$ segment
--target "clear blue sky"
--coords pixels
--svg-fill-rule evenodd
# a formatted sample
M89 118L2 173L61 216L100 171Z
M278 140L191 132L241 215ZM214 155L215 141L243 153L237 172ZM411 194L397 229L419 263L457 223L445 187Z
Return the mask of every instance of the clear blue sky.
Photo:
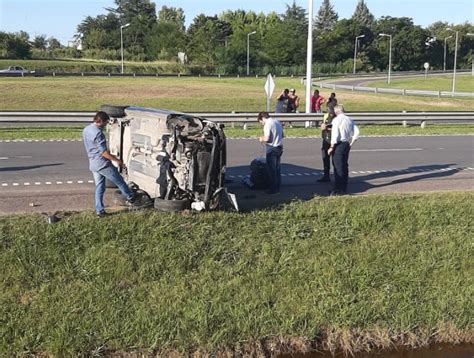
M77 25L87 16L95 16L106 13L105 8L114 6L113 0L0 0L0 31L13 32L23 30L29 33L31 37L41 34L57 37L64 45L71 39L75 33ZM444 21L456 24L468 21L474 23L474 0L366 0L368 7L376 18L383 16L404 17L411 17L417 25L426 26L436 21ZM155 0L157 10L164 5L184 8L187 27L194 17L200 13L211 15L218 14L225 10L234 10L241 9L267 13L274 11L281 14L285 9L285 4L291 4L293 0L167 0L163 1ZM330 0L341 19L351 17L358 0ZM316 15L322 0L313 0L314 11ZM296 4L306 8L309 0L296 0Z

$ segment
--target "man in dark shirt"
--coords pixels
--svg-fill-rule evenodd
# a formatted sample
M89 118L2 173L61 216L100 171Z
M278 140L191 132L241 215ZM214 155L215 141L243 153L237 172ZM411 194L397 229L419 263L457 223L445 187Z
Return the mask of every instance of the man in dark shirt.
M83 140L89 161L89 168L93 175L95 183L95 207L97 216L102 217L106 215L103 202L103 198L106 188L105 182L106 178L113 182L119 189L128 202L133 206L135 201L135 195L130 189L112 162L118 166L123 168L124 162L108 152L106 140L103 130L106 126L110 118L106 112L98 111L94 117L94 121L83 130Z

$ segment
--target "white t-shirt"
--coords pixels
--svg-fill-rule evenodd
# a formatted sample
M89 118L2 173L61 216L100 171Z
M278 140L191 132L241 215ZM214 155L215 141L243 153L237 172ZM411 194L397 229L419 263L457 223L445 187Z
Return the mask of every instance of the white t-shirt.
M273 147L277 147L282 146L283 133L283 129L281 124L278 120L271 118L267 118L263 127L264 137L270 138L266 144L266 151L267 153L271 151Z

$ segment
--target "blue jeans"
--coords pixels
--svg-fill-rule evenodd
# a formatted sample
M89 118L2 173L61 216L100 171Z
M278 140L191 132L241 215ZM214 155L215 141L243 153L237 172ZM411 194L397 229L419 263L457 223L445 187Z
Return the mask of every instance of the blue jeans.
M128 200L134 199L134 194L129 188L123 178L118 171L116 167L112 165L109 165L97 171L92 172L94 179L96 188L95 189L95 205L96 213L100 213L104 211L103 197L106 189L105 180L107 178L117 186L121 192L124 197Z
M281 147L273 147L270 152L267 152L266 157L266 162L267 170L270 182L269 191L274 192L279 192L281 183L281 159L283 148Z

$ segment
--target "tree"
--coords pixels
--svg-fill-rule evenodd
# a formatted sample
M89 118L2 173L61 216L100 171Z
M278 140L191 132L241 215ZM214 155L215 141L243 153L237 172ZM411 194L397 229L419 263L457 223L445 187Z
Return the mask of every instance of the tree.
M294 1L292 5L286 5L286 10L284 14L282 14L282 21L287 29L287 36L288 42L286 42L286 51L288 54L289 63L285 63L288 65L303 64L306 58L306 50L307 44L306 37L308 24L306 12L301 6L297 6Z
M374 20L374 16L372 15L364 1L365 0L359 0L353 15L352 18L353 21L362 25L369 28L373 26Z
M10 33L0 32L0 47L5 57L12 59L27 59L31 57L31 47L28 41L28 33L22 31L18 33Z
M160 23L165 23L163 22L175 24L183 33L185 30L185 17L184 12L182 8L178 8L172 7L162 6L161 10L158 13L158 22Z
M47 41L47 45L48 49L52 50L61 48L62 47L60 41L53 37L49 37Z
M46 49L47 45L46 35L38 35L33 39L32 44L33 48L37 49L44 50Z
M330 31L335 25L338 19L338 16L330 2L330 0L323 0L317 15L315 23L315 28L320 32Z

